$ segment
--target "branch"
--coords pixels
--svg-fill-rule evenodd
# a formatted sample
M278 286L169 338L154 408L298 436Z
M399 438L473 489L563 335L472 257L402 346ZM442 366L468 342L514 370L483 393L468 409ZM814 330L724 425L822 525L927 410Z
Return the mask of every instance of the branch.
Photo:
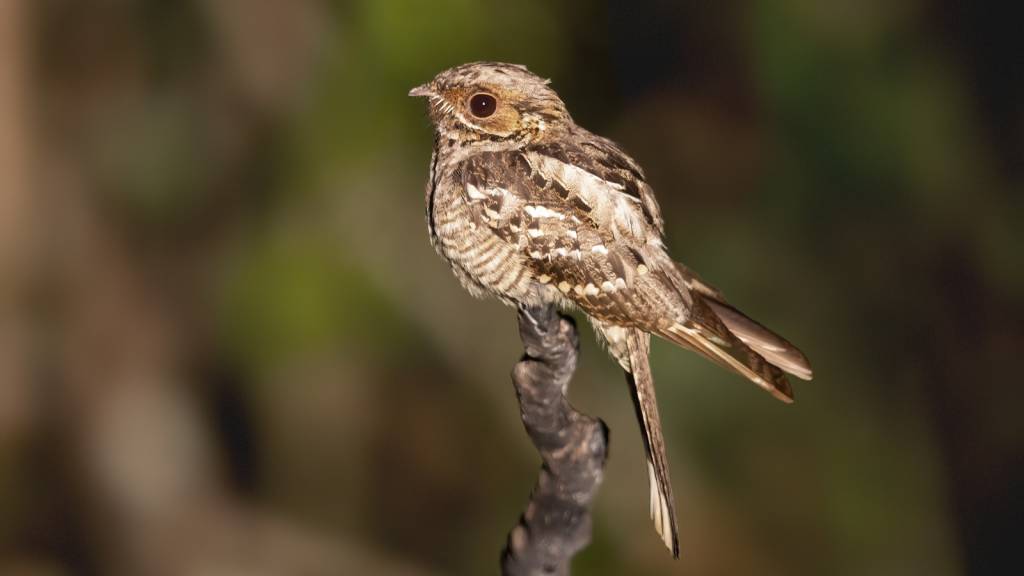
M603 422L576 411L564 397L579 356L577 329L572 319L559 314L553 306L519 309L520 334L525 348L525 356L514 368L512 374L526 431L543 459L538 481L519 523L510 533L502 559L502 574L507 576L549 575L568 576L572 557L590 542L592 525L590 509L602 479L602 469L607 453L608 430Z

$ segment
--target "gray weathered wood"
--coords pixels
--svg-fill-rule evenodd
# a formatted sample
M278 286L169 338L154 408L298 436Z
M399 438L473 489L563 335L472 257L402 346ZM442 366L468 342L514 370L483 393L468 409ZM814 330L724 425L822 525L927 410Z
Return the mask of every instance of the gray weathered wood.
M548 575L569 575L571 558L591 541L591 507L602 479L602 469L607 453L608 431L603 422L576 411L567 401L565 394L577 362L579 351L577 328L571 318L560 315L553 306L534 308L521 308L519 312L520 333L525 349L525 356L514 368L512 374L526 431L543 459L538 481L519 523L509 534L508 543L502 557L502 573L507 576Z

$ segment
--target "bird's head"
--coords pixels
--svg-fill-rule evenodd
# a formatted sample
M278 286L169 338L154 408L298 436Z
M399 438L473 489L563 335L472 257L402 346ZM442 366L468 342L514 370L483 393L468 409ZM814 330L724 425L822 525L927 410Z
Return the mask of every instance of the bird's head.
M503 141L537 140L545 134L571 120L564 105L553 90L547 86L548 82L529 71L524 66L490 62L476 62L455 67L440 73L431 81L410 91L409 95L428 98L430 116L439 134L459 139Z

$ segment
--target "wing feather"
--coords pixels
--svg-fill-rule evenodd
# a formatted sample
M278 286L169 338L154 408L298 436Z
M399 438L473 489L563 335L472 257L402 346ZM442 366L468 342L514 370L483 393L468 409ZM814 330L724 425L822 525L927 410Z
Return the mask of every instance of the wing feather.
M632 195L621 185L597 176L594 162L583 167L566 162L577 158L564 149L481 154L466 161L466 196L475 225L489 228L496 235L517 248L540 283L547 284L595 318L621 327L634 327L653 333L694 351L763 387L781 400L792 401L792 388L780 367L803 379L812 376L808 361L796 347L733 308L719 291L683 265L673 262L664 252L657 238L647 238L646 216L641 199Z
M784 402L792 402L794 398L791 386L784 373L776 366L770 363L731 332L708 305L701 298L694 298L693 312L688 319L655 332L659 336L698 353L708 359L753 382Z
M649 331L653 327L651 309L682 310L688 305L678 294L659 288L653 275L648 275L642 251L631 247L645 245L650 228L645 224L645 210L640 200L629 193L625 187L602 179L591 171L565 161L573 159L564 149L499 153L480 153L464 162L465 197L475 226L485 227L518 250L541 283L548 284L592 316L619 325L637 326Z
M798 348L782 337L744 314L731 305L720 291L683 264L676 262L675 266L684 280L686 287L702 298L733 334L768 361L787 372L805 380L812 379L812 370L808 359Z

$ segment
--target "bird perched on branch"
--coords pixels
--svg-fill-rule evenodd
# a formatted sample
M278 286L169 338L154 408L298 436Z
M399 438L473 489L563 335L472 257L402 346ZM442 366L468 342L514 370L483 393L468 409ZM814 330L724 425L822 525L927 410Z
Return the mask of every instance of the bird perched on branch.
M512 306L557 305L582 309L628 377L642 430L651 488L651 514L657 530L674 556L679 557L673 496L648 358L650 334L655 334L703 356L748 379L781 400L791 402L794 394L783 370L804 379L812 378L808 359L792 344L742 314L725 300L722 293L667 255L662 241L663 222L657 202L640 166L612 141L593 134L575 124L562 102L546 81L518 65L479 61L449 69L408 94L428 99L429 113L436 130L426 195L428 229L433 247L446 259L465 288L477 296L493 296Z

